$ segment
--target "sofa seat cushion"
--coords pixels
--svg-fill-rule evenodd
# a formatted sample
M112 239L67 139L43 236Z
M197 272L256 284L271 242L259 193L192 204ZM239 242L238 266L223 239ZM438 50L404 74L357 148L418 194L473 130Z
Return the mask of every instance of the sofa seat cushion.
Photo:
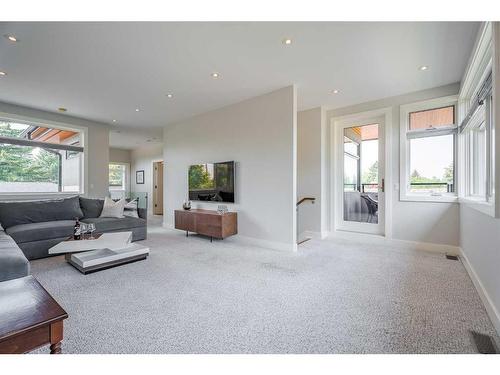
M30 265L27 259L12 238L7 235L2 231L0 231L0 282L29 275L30 271Z
M87 218L82 220L82 222L87 223L94 223L96 227L96 232L105 232L123 230L146 226L146 220L139 218L128 217L120 218L116 218L101 217L97 218Z
M17 243L23 243L58 238L68 237L73 235L75 221L71 220L60 220L58 221L50 221L37 223L23 224L13 226L7 229L6 233L12 237Z

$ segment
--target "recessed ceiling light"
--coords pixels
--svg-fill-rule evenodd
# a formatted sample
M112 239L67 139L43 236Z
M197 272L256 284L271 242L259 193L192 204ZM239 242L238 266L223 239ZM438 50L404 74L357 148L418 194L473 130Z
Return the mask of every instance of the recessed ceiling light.
M141 109L137 108L136 107L135 112L139 112L140 110Z
M4 35L5 38L12 42L17 42L18 40L15 36L6 34L7 35Z
M63 107L59 107L58 110L60 112L67 112L67 109Z
M0 71L0 76L6 76L7 75L4 71Z
M422 66L418 69L422 71L428 70L429 67L425 65Z
M219 73L215 72L211 74L212 78L216 79L219 78L220 74L219 76Z
M287 38L283 40L283 44L287 45L291 45L292 43L292 39Z
M330 92L333 94L338 94L340 91L337 89L335 89Z
M173 94L170 93L166 95L168 99L169 98L173 98Z

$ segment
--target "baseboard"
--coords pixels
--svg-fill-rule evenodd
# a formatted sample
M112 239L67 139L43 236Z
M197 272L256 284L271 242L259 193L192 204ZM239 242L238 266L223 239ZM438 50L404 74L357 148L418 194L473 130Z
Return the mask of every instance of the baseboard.
M306 238L315 239L320 239L318 240L325 239L329 234L329 232L325 231L320 232L318 231L311 231L307 230L302 232L301 232L298 237L300 239Z
M457 246L442 244L438 244L405 240L389 238L381 235L377 235L360 233L343 231L330 232L330 237L355 240L364 243L368 243L391 246L409 250L419 250L443 254L458 255L460 254L460 248Z
M297 243L286 243L259 239L252 237L245 236L237 234L237 235L228 238L224 241L233 241L237 243L241 243L242 244L255 246L268 249L291 252L289 251L297 251Z
M477 274L462 249L460 249L460 258L480 297L492 322L499 336L500 336L500 314L493 303L488 293L484 287Z
M174 229L174 225L171 223L170 223L163 221L162 226L163 227L167 229Z
M274 241L263 240L252 237L244 236L238 234L227 238L223 241L238 243L255 246L268 249L291 252L289 251L297 251L297 244L291 244ZM169 223L163 222L162 226L167 229L175 229L173 224Z
M443 254L458 255L460 254L460 248L457 246L442 244L429 243L423 242L411 241L396 239L389 239L390 243L396 246L400 246L400 247L412 250L420 250L437 253Z

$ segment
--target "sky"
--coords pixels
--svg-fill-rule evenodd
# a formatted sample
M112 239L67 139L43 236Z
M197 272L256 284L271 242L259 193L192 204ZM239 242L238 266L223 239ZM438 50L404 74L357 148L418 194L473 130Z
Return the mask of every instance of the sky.
M369 141L363 141L361 144L361 173L362 175L367 172L372 165L378 160L378 140L371 140Z
M442 178L446 167L453 163L453 135L430 137L411 140L410 155L410 174L416 169L421 176L430 178L434 177ZM362 173L366 172L378 158L378 139L371 141L362 141L362 154L361 165Z
M453 156L454 152L453 147L453 135L448 135L444 136L432 137L414 139L410 141L410 174L416 169L421 176L430 178L434 177L442 178L446 167L453 163Z

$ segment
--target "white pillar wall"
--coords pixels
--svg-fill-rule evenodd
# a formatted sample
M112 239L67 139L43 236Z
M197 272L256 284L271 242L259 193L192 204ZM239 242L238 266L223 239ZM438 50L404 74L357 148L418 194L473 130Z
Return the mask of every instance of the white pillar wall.
M322 106L312 109L298 112L297 121L297 199L312 197L316 199L315 203L306 202L299 206L297 215L299 239L306 237L324 238L329 231L329 180L328 176L329 158L328 128L326 124L326 111Z

